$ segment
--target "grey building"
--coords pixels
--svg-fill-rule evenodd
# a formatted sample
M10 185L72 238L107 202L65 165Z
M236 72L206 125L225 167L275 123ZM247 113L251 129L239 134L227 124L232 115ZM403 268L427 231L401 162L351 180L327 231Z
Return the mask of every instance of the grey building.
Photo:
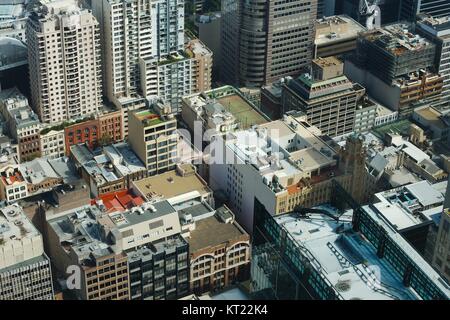
M417 15L421 13L426 13L431 15L436 18L450 15L450 2L447 0L401 0L400 11L400 18L405 19L410 21L414 21Z
M235 85L249 87L258 87L272 82L284 76L300 74L303 68L309 64L313 56L314 28L314 23L317 13L317 0L310 1L300 0L290 1L288 5L284 2L280 1L253 0L241 2L233 0L224 0L222 4L223 17L222 22L223 61L222 66L222 76L224 81Z
M26 216L22 209L17 205L10 205L0 210L0 300L53 300L54 297L50 262L44 251L42 236L41 234Z
M283 113L293 110L298 110L304 113L308 122L321 130L323 134L334 137L349 133L354 130L355 122L355 113L360 100L365 95L365 89L357 83L352 83L343 73L343 65L341 61L333 57L315 59L313 62L312 74L304 74L295 79L288 79L287 83L283 86L282 97Z
M436 45L435 66L435 71L439 73L443 78L442 101L436 103L434 106L440 108L445 109L450 108L450 33L450 10L449 12L449 16L440 18L435 18L428 15L420 18L416 25L416 31ZM450 1L447 5L450 6Z

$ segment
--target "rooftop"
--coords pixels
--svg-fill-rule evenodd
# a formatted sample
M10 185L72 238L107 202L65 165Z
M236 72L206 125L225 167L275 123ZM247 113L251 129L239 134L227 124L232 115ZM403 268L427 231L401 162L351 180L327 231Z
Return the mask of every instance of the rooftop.
M380 212L396 229L400 230L432 221L431 215L434 214L434 211L428 211L426 215L424 212L430 209L442 206L444 200L443 191L426 181L422 181L375 194L375 196L380 202L373 204Z
M335 168L337 162L335 158L336 152L319 137L320 131L316 128L302 122L291 116L286 115L284 119L271 122L249 130L235 132L228 137L227 146L242 162L250 164L259 171L265 183L277 193L282 191L291 185L296 185L302 178L310 178L314 181L317 177L311 177L312 172L320 168L323 174L329 173L329 169Z
M367 30L361 25L350 17L343 15L338 15L336 16L332 16L321 19L316 20L315 25L316 34L315 37L315 44L319 46L330 43L339 42L345 40L352 39L356 39L359 32Z
M23 211L22 208L14 204L15 205L10 205L0 209L0 251L3 251L3 249L10 245L19 244L26 239L32 240L34 238L40 236L40 234L36 228L26 216Z
M180 173L180 170L173 170L154 176L148 177L144 179L131 182L147 200L158 198L168 199L173 197L182 195L187 193L196 192L202 195L211 192L207 184L194 170L191 165L187 164L181 166L183 170L187 170L184 174Z
M23 177L28 182L32 184L38 184L43 182L47 179L59 179L60 177L50 164L48 159L44 158L36 158L34 160L20 164L19 167Z
M322 275L340 296L343 300L411 300L420 299L416 292L409 287L405 287L393 268L386 260L378 258L376 250L368 240L352 230L351 217L351 211L343 215L339 222L324 215L312 215L305 218L293 213L274 217L275 221L287 231L288 235L297 245L299 250L311 263L313 268L319 271ZM336 216L336 209L329 206L321 206L317 208Z
M232 222L226 223L220 218L220 215L228 214L232 215L227 207L222 207L217 209L217 213L213 216L196 221L196 227L190 234L189 245L191 253L208 247L213 247L233 240L246 235L245 231L233 220Z
M377 46L389 52L395 56L401 56L407 53L422 51L426 48L431 48L435 46L432 42L411 31L411 26L404 23L398 23L396 24L387 25L380 29L371 30L364 33L363 37Z
M269 121L269 118L260 111L249 101L242 96L238 91L238 90L230 86L225 86L205 92L206 96L210 99L214 100L221 105L222 105L225 110L234 116L239 124L241 129L246 129L254 125L258 125Z

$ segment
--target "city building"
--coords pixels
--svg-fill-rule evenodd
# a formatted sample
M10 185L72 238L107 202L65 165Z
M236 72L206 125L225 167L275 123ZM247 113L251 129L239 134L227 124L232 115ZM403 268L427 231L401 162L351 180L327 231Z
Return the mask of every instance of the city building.
M221 75L224 82L240 87L260 87L286 76L295 76L301 73L302 69L308 66L313 58L314 30L314 23L317 13L317 0L310 1L300 0L292 1L288 4L273 0L268 1L254 0L243 2L232 0L222 1L222 18L221 33L222 51Z
M170 112L158 114L148 109L133 111L129 114L129 124L128 143L146 167L150 175L158 174L175 168L175 161L177 157L177 146L178 136L176 132L177 126L177 121Z
M25 43L26 43L25 31L27 16L27 12L25 6L25 0L17 1L3 1L0 5L0 10L2 13L0 17L0 37L8 37L15 38Z
M178 104L182 96L192 93L193 81L192 72L194 61L188 57L184 51L184 0L163 0L155 2L148 0L134 0L130 1L120 0L102 0L92 2L93 12L99 22L102 36L103 57L104 65L103 72L105 97L119 108L124 108L121 99L132 98L139 94L151 98L158 96L173 104L173 112L179 112Z
M196 72L198 72L198 60L192 58L187 51L178 51L157 59L145 59L141 58L139 61L141 78L140 82L143 96L149 99L154 98L160 98L170 104L172 113L179 113L181 110L180 103L182 97L193 93L194 85L198 80Z
M286 78L282 78L268 85L266 85L261 87L261 111L267 115L271 120L279 120L282 116L282 87L286 80Z
M70 155L71 146L79 144L87 144L91 149L117 142L123 140L123 132L124 128L123 123L123 112L119 110L120 111L108 111L98 114L94 117L85 118L74 123L69 123L64 128L65 147L66 155Z
M45 236L47 251L55 268L56 278L67 278L68 266L77 267L80 275L80 287L71 290L77 298L85 300L101 300L109 299L126 300L130 298L128 257L120 250L115 251L112 246L104 242L103 234L109 235L108 229L102 229L97 221L101 216L102 212L96 206L84 206L63 212L54 217L50 217L47 221Z
M46 192L63 183L63 179L54 170L49 163L47 159L38 158L28 162L22 163L19 165L9 165L1 169L0 175L2 176L0 187L0 197L10 203L29 196Z
M198 29L198 36L201 41L210 49L213 55L214 61L212 68L212 74L215 79L220 79L220 74L222 58L221 27L221 12L215 12L208 15L204 15L198 16L196 22L196 26Z
M82 273L82 287L78 292L79 297L85 299L121 299L144 300L176 299L187 294L189 290L189 267L188 244L180 234L181 229L178 213L166 200L151 204L144 203L129 210L106 213L106 207L101 203L75 209L48 220L48 240L50 247L49 252L61 277L65 276L65 271L69 263L80 266ZM81 233L85 241L75 241ZM109 277L103 276L108 271Z
M32 11L28 20L27 29L28 62L30 70L31 104L43 123L58 123L79 118L83 118L100 110L102 95L101 62L99 24L89 10L80 8L76 0L65 0L63 1L40 1Z
M447 206L442 212L441 221L438 232L432 265L437 269L448 282L450 282L450 268L449 264L450 248L449 234L450 226L449 228L450 220L450 211Z
M36 114L29 107L27 98L16 88L11 88L0 92L0 110L6 121L7 130L10 136L18 145L18 153L20 162L26 161L41 156L39 133L42 126Z
M449 103L450 101L450 66L447 61L450 59L450 17L448 16L440 18L434 18L427 15L420 18L416 25L416 31L420 34L427 38L435 44L437 48L436 53L435 70L444 78L443 82L442 95L442 101L435 103L446 109L450 107ZM450 14L450 3L449 6L449 16Z
M260 298L285 299L358 300L444 300L449 298L450 288L437 273L391 225L385 221L374 206L356 207L352 210L342 212L329 205L324 205L310 209L300 210L274 217L264 207L261 203L257 202L255 208L255 232L252 250L252 269L253 295ZM338 193L335 198L345 195Z
M66 148L64 130L52 130L51 128L47 129L45 128L39 133L40 143L40 152L42 156L50 159L54 159L66 156Z
M304 74L295 79L288 79L283 88L282 95L283 113L293 110L297 110L303 112L306 116L307 121L321 130L323 134L334 137L349 133L354 131L355 119L355 114L358 105L364 106L360 102L365 93L365 89L357 83L351 82L343 73L343 63L335 57L313 59L311 73Z
M444 0L400 0L400 19L405 19L411 21L415 21L418 14L425 13L430 15L436 18L438 18L450 15L450 3Z
M345 61L345 73L352 81L356 81L366 88L369 95L390 109L396 111L401 115L411 114L415 104L441 100L444 81L444 77L435 71L436 45L413 31L410 25L399 23L361 33L358 38L356 54Z
M334 56L340 56L348 54L355 51L358 34L359 33L367 29L361 25L350 17L343 15L339 15L337 16L331 16L318 19L315 23L315 38L314 45L315 47L314 58Z
M182 117L189 129L195 136L191 139L195 142L197 138L200 143L208 143L214 135L224 135L237 129L246 129L250 127L268 122L269 118L259 110L238 90L230 86L224 86L222 87L184 97L182 101ZM200 123L201 126L196 127L196 122Z
M375 195L375 202L373 205L387 222L413 246L415 250L421 254L429 263L432 260L439 223L439 219L443 209L443 205L445 188L441 188L440 183L436 184L432 184L427 181L420 181L420 182L407 185L377 193Z
M196 200L200 202L207 202L214 208L214 202L213 193L207 183L196 171L195 167L189 164L184 164L182 165L177 165L175 170L170 171L143 179L131 182L131 188L136 195L142 196L147 201L152 202L164 199L170 199L171 203L176 203L180 201Z
M44 251L43 239L41 234L25 215L21 208L16 205L10 205L0 208L0 300L54 300L54 294L50 261Z
M436 140L438 141L440 140L446 143L450 144L450 115L444 114L438 110L430 106L426 106L415 109L412 115L412 119L416 121L420 126L426 130L431 132L430 138L434 141Z
M197 294L220 291L237 283L248 279L250 270L250 237L234 219L234 214L226 207L221 207L213 211L206 203L196 203L195 205L191 205L177 209L179 213L182 228L190 228L189 234L186 238L189 244L190 278L190 290ZM202 214L207 217L201 217Z
M144 165L126 143L119 143L111 145L92 151L84 144L75 145L71 147L71 156L80 174L89 186L93 197L100 197L106 194L125 190L131 188L131 181L142 179L147 176L147 170Z
M350 137L345 148L337 151L320 138L321 131L298 118L293 115L288 115L283 119L264 124L252 129L236 132L229 135L224 143L223 152L218 152L210 165L210 185L213 190L223 192L227 199L227 205L235 212L237 221L251 234L253 223L253 213L255 198L263 203L271 214L275 215L291 211L298 206L311 206L329 201L333 178L339 181L360 201L366 201L372 192L373 183L364 166L365 153L360 140L354 136Z
M213 61L213 53L201 40L197 39L192 39L188 41L186 48L187 53L193 60L193 69L192 76L194 80L193 85L192 92L202 92L211 90L212 75Z

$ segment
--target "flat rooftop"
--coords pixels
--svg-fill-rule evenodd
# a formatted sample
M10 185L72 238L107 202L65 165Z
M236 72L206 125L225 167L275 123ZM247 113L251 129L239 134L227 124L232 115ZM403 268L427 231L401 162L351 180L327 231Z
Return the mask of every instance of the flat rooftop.
M41 235L36 228L27 217L21 208L17 205L10 205L0 209L0 251L7 245L13 244L11 245L19 244L27 239L30 240Z
M445 123L442 119L442 114L438 111L435 109L431 107L424 107L426 108L417 109L413 112L417 114L425 120L432 126L436 127L442 130L444 130L450 127L450 125Z
M315 25L316 31L315 40L315 44L319 46L323 45L357 38L359 32L367 30L367 29L353 19L345 15L337 15L316 20Z
M241 128L245 129L255 125L266 123L268 120L262 116L260 112L257 111L251 106L241 97L237 95L232 95L218 99L218 102L222 104L228 112L229 112L233 115L241 125Z
M340 296L345 300L414 300L420 298L413 290L403 285L400 278L395 276L395 272L385 259L379 259L373 246L358 233L354 232L351 225L351 216L342 219L338 222L324 215L311 215L307 219L294 214L286 214L274 218L276 222L286 230L289 236L298 246L298 250L309 259L313 267L321 273ZM329 206L319 206L318 208L335 215L337 210Z
M173 170L154 176L148 177L144 179L132 182L142 195L149 200L155 197L161 197L167 199L184 194L196 191L201 195L212 192L211 191L207 184L195 171L188 172L182 176L177 170ZM186 168L192 167L189 164L183 167Z
M213 247L230 241L247 234L235 223L228 223L222 222L216 213L216 215L196 221L196 227L190 234L189 245L190 251L193 252L209 247Z

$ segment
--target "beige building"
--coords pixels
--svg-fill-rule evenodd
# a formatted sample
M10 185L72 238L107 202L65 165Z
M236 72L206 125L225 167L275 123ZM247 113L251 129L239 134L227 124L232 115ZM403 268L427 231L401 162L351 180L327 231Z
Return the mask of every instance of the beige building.
M176 165L176 170L172 170L158 175L145 178L141 180L131 182L131 188L136 194L141 196L147 201L154 201L158 199L170 199L174 203L178 201L192 200L207 201L212 207L214 203L212 190L208 186L207 182L196 172L195 167L189 164Z
M361 25L350 17L343 15L339 15L337 16L331 16L316 20L315 25L315 39L314 43L315 47L315 58L347 54L356 49L356 41L359 33L367 29Z
M97 112L101 106L102 85L101 80L101 63L99 30L98 23L89 10L81 9L76 0L63 0L62 1L46 2L42 1L42 6L31 13L27 27L28 60L29 64L32 107L36 110L42 122L47 123L56 123L71 119L83 117Z
M171 115L159 115L148 109L134 111L129 114L129 132L128 140L131 147L146 167L150 175L158 174L175 168L175 163L177 156L177 149L178 135L176 131L177 127L176 119Z
M191 231L188 238L190 255L190 288L194 293L199 294L211 291L217 291L230 286L240 281L244 281L248 279L250 271L250 237L235 220L234 214L227 207L223 206L215 210L215 215L196 221L194 230ZM184 214L194 211L193 216L199 208L193 207L190 210L180 211Z
M50 130L42 129L39 136L40 137L40 141L41 155L50 159L54 159L59 158L65 156L65 143L64 130Z
M198 39L193 39L188 42L186 51L191 58L193 58L193 85L192 92L202 92L207 91L211 89L212 74L213 60L213 54L211 50L202 42Z

